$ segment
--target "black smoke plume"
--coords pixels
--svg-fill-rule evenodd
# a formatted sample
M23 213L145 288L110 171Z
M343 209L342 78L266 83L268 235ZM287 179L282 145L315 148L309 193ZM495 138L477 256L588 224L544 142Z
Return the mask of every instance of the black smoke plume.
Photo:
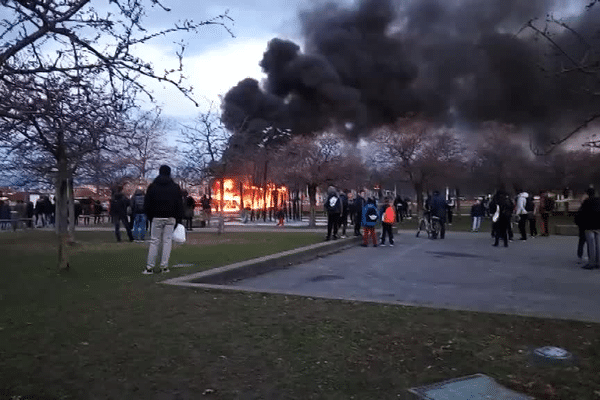
M535 24L544 30L545 19L563 11L556 0L404 0L362 0L350 8L332 3L299 13L305 41L303 50L295 43L277 38L270 41L260 65L267 76L261 85L253 79L243 80L225 95L223 105L223 120L227 128L235 132L234 141L240 145L257 144L267 127L290 128L294 134L310 134L334 127L347 133L348 138L355 138L376 127L410 115L446 124L476 125L491 120L533 129L548 137L556 127L575 124L591 112L600 112L600 97L592 94L600 91L599 66L594 76L576 71L574 62L525 25L532 19L541 18ZM554 41L568 50L573 58L580 61L587 52L589 60L598 57L600 46L600 4L573 16L567 16L565 20L581 37L555 24L548 25Z

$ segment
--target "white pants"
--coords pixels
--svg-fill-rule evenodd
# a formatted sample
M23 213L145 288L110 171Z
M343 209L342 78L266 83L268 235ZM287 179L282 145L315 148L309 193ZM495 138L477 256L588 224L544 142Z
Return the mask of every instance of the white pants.
M175 218L158 218L154 217L152 221L151 228L151 235L149 251L146 265L148 269L152 269L155 267L157 255L158 255L159 247L162 247L160 268L168 268L170 255L172 246L172 236L176 222Z
M473 231L477 231L480 229L481 221L482 217L478 216L474 216L473 219L472 229Z
M589 265L600 267L600 230L586 230L585 233L587 245L589 261Z

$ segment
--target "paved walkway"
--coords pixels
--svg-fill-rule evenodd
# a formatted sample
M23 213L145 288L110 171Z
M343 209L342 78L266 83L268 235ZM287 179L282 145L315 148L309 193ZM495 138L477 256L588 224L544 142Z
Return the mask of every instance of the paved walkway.
M220 287L235 290L246 290L340 299L346 299L464 310L481 311L600 322L600 270L583 270L575 255L577 238L564 236L541 237L510 243L508 248L492 247L489 233L449 232L445 240L433 240L416 238L413 231L404 231L397 235L395 247L365 248L357 246L336 254ZM199 286L215 287L210 285L193 284Z

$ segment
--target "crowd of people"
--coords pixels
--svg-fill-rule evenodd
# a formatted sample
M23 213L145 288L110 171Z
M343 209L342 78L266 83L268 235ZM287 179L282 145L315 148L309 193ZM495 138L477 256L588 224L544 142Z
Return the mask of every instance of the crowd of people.
M486 207L483 199L478 199L471 209L471 216L473 221L472 230L479 231L482 218L489 214L492 218L492 237L495 239L494 246L498 246L501 239L506 247L508 247L508 243L514 239L514 233L512 226L513 219L516 219L519 236L519 240L523 241L527 240L528 236L527 232L529 229L529 236L534 237L538 236L538 215L541 220L541 236L549 236L549 222L550 216L555 208L555 200L546 192L540 192L539 201L535 201L533 196L525 191L520 191L514 200L511 197L506 191L498 190Z
M346 237L349 221L355 236L363 236L362 246L367 247L370 240L374 246L385 246L387 238L390 246L394 246L393 224L402 218L399 214L405 213L404 204L408 204L401 200L392 202L390 197L384 197L382 206L377 208L376 199L372 197L365 198L365 190L359 191L354 199L351 192L346 189L340 192L333 186L329 186L324 206L327 217L327 232L325 240L335 240ZM377 238L375 228L380 221L382 228L381 237Z

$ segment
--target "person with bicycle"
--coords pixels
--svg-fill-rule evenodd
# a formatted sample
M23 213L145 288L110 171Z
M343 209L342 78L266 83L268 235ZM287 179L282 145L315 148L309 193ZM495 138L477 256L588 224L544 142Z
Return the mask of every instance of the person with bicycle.
M435 190L432 197L429 198L427 202L426 207L430 212L432 218L434 217L438 219L440 226L440 239L445 239L445 226L447 211L447 204L444 198L440 194L439 190ZM437 232L433 232L433 238L435 239L437 236Z

